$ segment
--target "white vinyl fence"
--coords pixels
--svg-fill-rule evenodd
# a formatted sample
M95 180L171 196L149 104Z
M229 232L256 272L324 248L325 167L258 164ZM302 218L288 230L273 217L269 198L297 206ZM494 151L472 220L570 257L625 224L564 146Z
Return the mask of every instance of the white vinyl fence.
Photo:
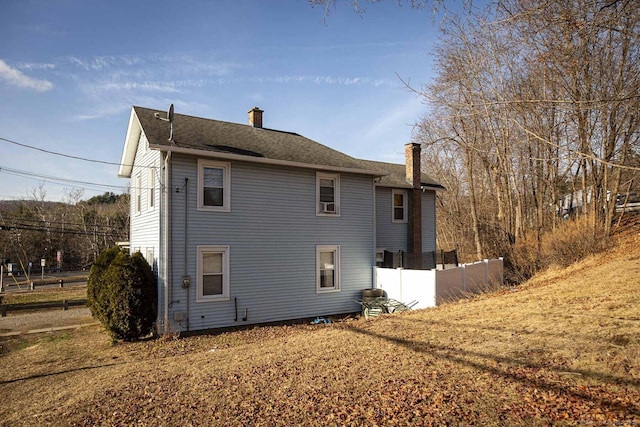
M386 291L387 297L406 303L417 301L413 308L423 308L434 307L443 300L458 297L467 293L473 293L492 285L503 284L503 258L485 260L469 264L464 264L458 267L444 270L410 270L404 269L374 268L375 282L375 287Z

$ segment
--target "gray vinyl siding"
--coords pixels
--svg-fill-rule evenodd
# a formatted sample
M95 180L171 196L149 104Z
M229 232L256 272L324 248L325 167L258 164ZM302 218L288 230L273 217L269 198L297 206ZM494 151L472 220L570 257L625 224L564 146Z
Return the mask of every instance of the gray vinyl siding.
M197 210L197 158L173 155L171 188L184 187L188 178L188 223L184 222L187 191L172 192L172 272L173 300L168 317L173 320L177 311L189 316L191 330L204 329L326 315L358 311L360 306L353 301L361 296L361 290L372 287L373 245L373 185L371 176L340 173L340 217L316 216L316 170L281 167L242 162L231 162L231 212L210 212ZM227 245L230 249L230 300L221 302L196 302L197 245ZM316 294L316 245L340 245L341 291ZM191 276L191 287L185 290L181 285L183 275ZM172 326L183 331L186 327L186 321ZM237 301L238 321L234 321L236 313L234 301ZM185 263L185 234L187 239L187 255ZM242 322L246 309L248 321Z
M376 247L385 249L392 252L401 251L406 251L408 246L408 223L394 223L392 220L392 188L386 187L376 187ZM422 246L424 252L436 250L436 233L435 226L436 222L435 213L435 191L426 190L422 192ZM411 190L407 190L408 198Z
M423 252L436 251L436 206L435 202L436 198L436 193L432 190L427 190L422 192L422 244Z
M383 248L388 251L394 252L407 250L408 228L408 223L394 223L392 220L392 188L386 187L376 187L376 234L377 238L376 243L376 248Z
M157 276L159 272L157 268L160 255L160 194L158 181L161 177L160 166L161 152L147 149L147 140L142 132L138 145L130 182L130 238L129 242L131 254L139 250L146 258L148 251L153 251L154 260L147 260L153 268ZM141 200L140 213L136 212L136 204L134 198L138 189L135 188L137 175L141 177ZM154 208L149 208L148 193L147 189L153 187L155 194ZM156 167L155 183L148 182L149 176L148 172L150 167ZM163 286L159 286L159 293L162 293ZM162 295L159 295L158 302L162 301Z

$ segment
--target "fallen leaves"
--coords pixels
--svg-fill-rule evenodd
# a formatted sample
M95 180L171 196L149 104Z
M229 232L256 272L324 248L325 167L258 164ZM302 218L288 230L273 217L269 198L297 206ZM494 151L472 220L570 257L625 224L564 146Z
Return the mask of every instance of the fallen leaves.
M217 425L234 426L325 425L390 426L399 425L617 425L640 425L640 326L636 315L640 304L640 283L637 277L618 274L624 281L609 280L610 288L601 285L601 278L608 270L640 267L640 258L612 265L603 263L557 273L568 276L543 285L525 287L516 293L504 293L427 310L341 323L260 327L178 339L161 339L114 345L98 327L71 332L62 339L33 338L26 347L15 346L2 356L0 382L3 386L2 425L39 425L114 426Z

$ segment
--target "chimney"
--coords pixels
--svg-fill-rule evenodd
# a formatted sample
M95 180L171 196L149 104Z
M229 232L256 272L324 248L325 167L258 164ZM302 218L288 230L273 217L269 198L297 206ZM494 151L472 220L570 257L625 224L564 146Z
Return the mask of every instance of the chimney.
M263 126L262 117L262 113L265 112L257 107L253 107L252 109L248 111L249 125L253 126L255 128L262 128Z
M422 199L421 180L421 145L417 143L410 143L405 145L406 167L406 178L408 182L412 184L411 196L409 197L408 258L408 267L411 269L423 269L422 256L422 214L421 203Z

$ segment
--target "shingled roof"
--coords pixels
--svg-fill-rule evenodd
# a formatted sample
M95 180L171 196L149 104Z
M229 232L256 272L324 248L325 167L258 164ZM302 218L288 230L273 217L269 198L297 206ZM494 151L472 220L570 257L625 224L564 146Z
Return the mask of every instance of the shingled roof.
M412 188L411 184L406 179L406 166L403 164L388 163L368 160L358 160L362 165L362 167L377 170L384 170L387 174L381 177L377 182L379 185L398 188ZM430 177L427 174L421 173L421 185L424 187L428 187L437 190L444 190L445 188Z
M352 157L295 133L179 114L173 115L173 139L169 141L171 131L169 122L157 119L156 115L166 118L167 112L141 107L134 105L127 135L119 175L125 177L130 176L135 150L126 144L137 144L137 133L143 131L151 148L162 150L194 151L194 154L216 153L222 157L258 162L287 164L320 169L346 171L381 177L380 184L402 187L410 187L405 178L404 165L361 160ZM425 175L425 184L440 186Z

